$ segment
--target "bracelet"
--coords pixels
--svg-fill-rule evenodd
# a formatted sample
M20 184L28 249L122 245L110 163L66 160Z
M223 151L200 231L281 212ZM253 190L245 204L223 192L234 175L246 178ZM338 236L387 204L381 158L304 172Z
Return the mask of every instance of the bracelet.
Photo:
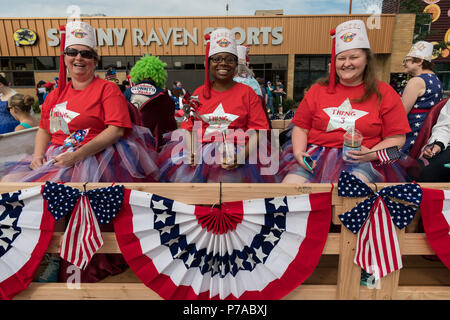
M434 144L439 146L442 152L443 151L445 150L445 147L443 143L439 141L435 141Z

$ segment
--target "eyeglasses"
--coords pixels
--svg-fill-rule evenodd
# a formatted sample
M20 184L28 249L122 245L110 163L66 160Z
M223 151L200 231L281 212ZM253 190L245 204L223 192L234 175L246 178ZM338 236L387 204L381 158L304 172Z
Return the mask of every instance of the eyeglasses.
M79 54L80 54L82 58L89 59L93 59L97 57L97 54L94 52L90 50L79 50L72 48L67 48L64 52L64 54L71 57L75 57Z
M222 57L224 56L214 56L210 58L211 61L217 64L223 61L227 64L232 64L237 62L237 61L236 57L228 55L229 56Z
M403 64L405 64L409 61L413 61L413 59L412 58L408 58L403 60Z

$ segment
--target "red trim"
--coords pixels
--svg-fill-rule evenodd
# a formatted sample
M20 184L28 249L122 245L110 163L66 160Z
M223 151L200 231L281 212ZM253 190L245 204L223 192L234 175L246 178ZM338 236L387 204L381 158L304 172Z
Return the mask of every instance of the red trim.
M412 108L409 113L411 114L426 113L430 112L431 109L426 109Z
M309 215L306 237L303 241L296 257L289 266L281 278L271 282L261 291L246 291L239 299L245 300L250 299L280 299L300 285L312 273L319 261L325 245L331 220L331 193L322 193L310 194L311 211ZM129 201L131 190L125 189L124 199L121 211L114 220L114 227L118 244L125 259L131 268L143 283L165 299L172 299L205 300L209 299L209 291L203 292L197 295L190 286L176 286L169 277L158 272L151 259L143 254L139 241L133 233L132 219L133 215ZM237 299L232 294L225 299ZM220 297L216 295L211 299L216 301Z
M420 207L424 228L428 242L442 262L450 269L450 244L449 225L442 212L443 210L444 192L441 190L422 188L423 194L422 201Z

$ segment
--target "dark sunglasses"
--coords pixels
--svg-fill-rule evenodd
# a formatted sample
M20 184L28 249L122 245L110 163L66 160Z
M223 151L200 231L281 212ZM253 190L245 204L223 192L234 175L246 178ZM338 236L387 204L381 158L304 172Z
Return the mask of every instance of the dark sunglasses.
M225 61L226 64L232 64L237 62L237 61L236 57L232 56L224 56L226 57L218 56L214 56L210 58L211 61L217 64L223 61Z
M97 54L94 52L90 50L79 50L72 48L67 48L64 52L64 54L71 57L75 57L79 54L80 54L82 58L89 59L93 59L97 57Z

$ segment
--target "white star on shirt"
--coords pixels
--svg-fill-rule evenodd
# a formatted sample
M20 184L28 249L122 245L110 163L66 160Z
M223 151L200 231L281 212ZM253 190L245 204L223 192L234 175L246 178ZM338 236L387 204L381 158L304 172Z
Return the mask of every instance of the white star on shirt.
M276 210L278 210L280 206L286 206L285 202L284 201L284 197L278 197L268 202L274 205Z
M347 130L355 126L355 122L360 118L368 114L369 113L364 111L353 109L349 99L348 98L338 107L326 108L322 110L330 117L330 120L327 127L326 132L332 131L341 128Z
M217 132L222 133L228 133L228 126L235 120L240 116L228 113L225 112L221 102L214 111L213 113L205 114L200 116L204 122L208 123L210 125L206 129L205 134L209 134Z
M169 209L164 205L164 201L162 200L158 201L152 200L153 205L153 209L165 210Z
M58 104L51 110L50 115L50 133L54 133L60 130L67 134L71 134L68 128L68 124L75 118L81 114L67 109L67 100L65 102Z

